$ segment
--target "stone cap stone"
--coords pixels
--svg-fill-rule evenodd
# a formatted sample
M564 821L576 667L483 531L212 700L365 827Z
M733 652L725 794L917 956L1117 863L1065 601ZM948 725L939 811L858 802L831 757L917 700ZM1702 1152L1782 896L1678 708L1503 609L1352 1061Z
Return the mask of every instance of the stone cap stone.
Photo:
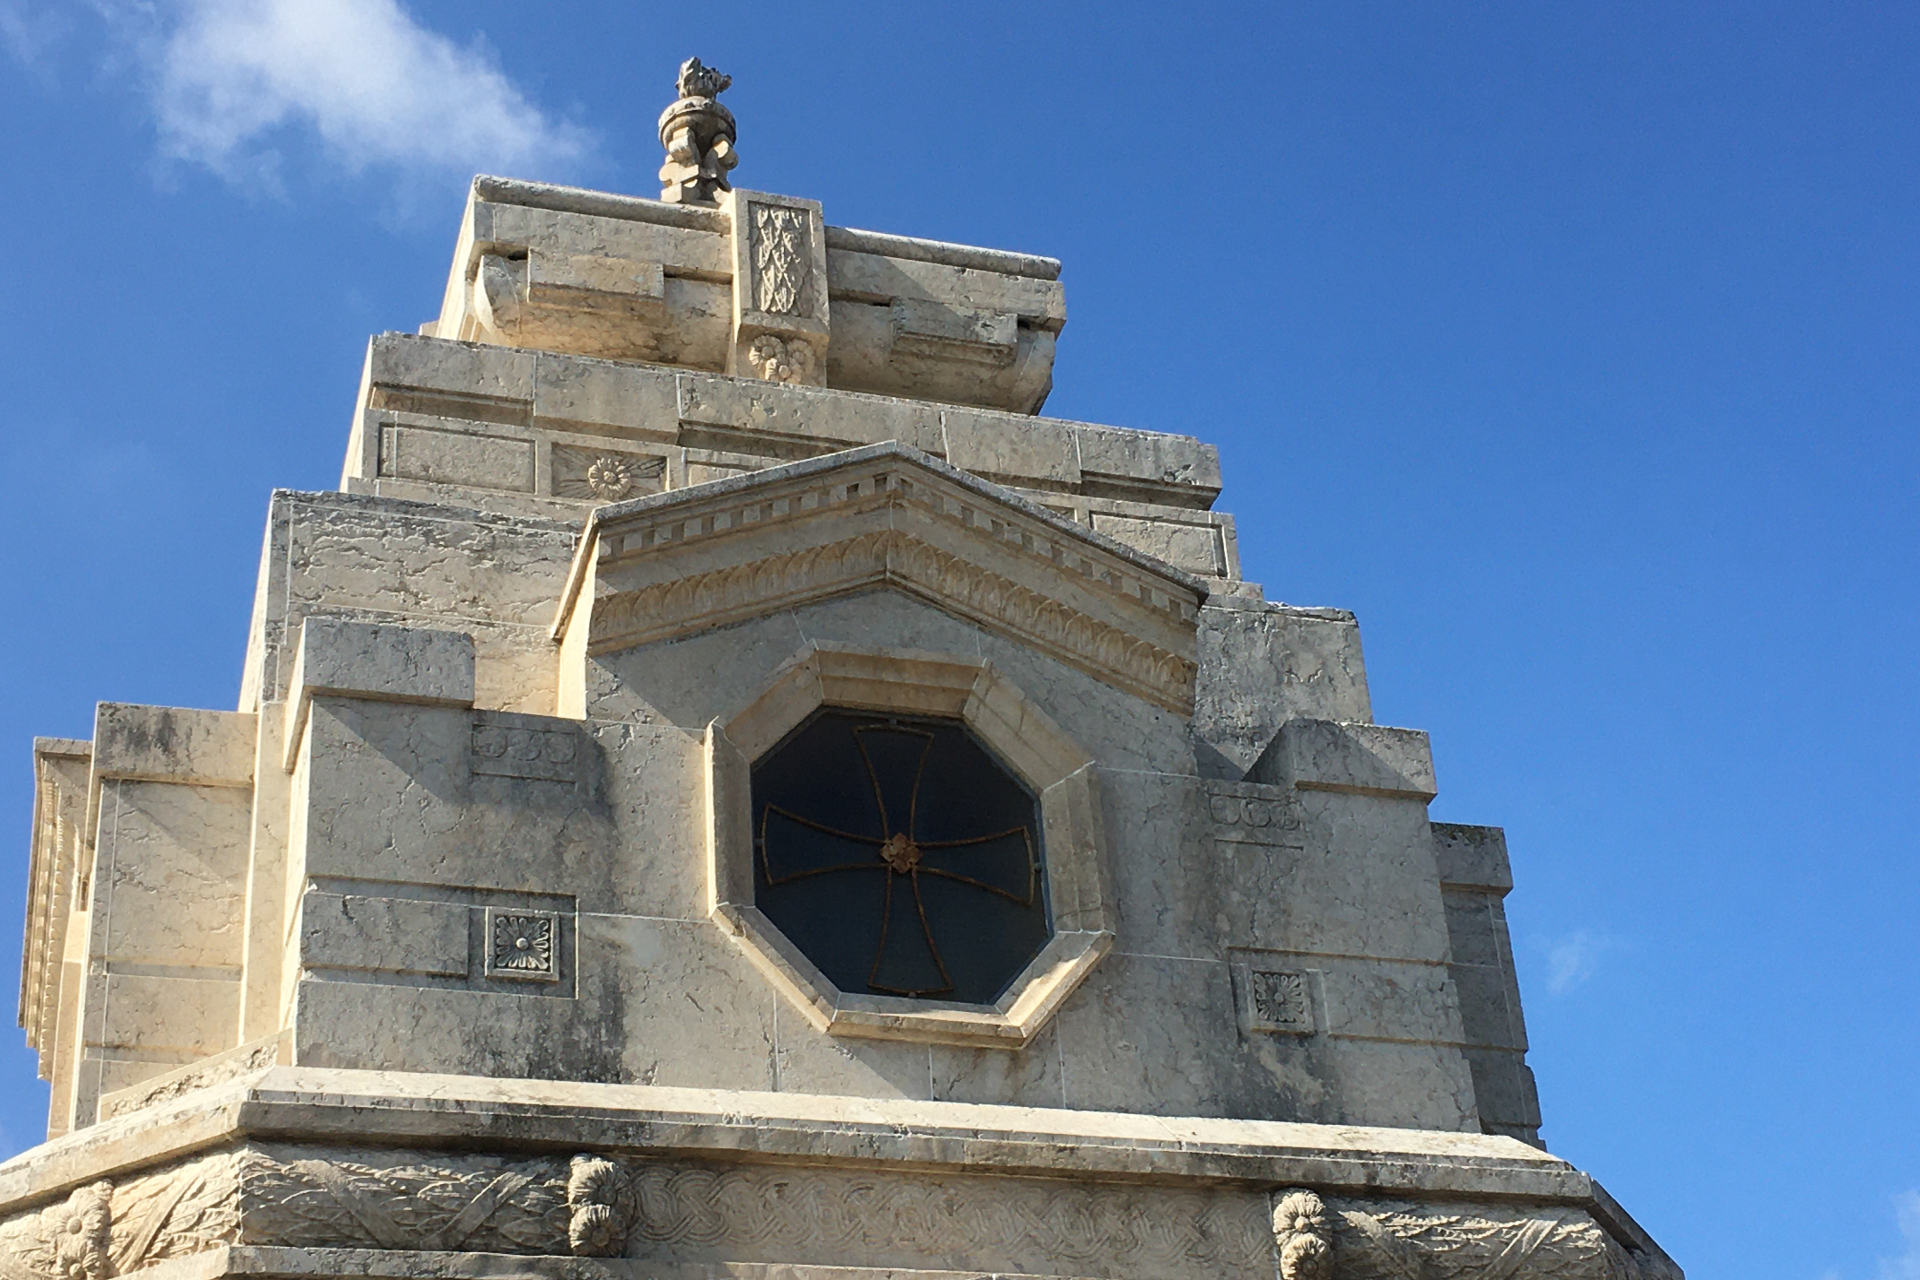
M465 633L310 615L303 619L289 689L283 764L292 770L314 696L339 696L437 706L472 707L475 687L474 640Z
M1302 789L1374 796L1384 798L1430 801L1437 793L1429 739L1424 731L1369 724L1299 718L1287 722L1247 775L1249 781L1289 785Z
M1441 882L1444 887L1481 890L1503 895L1512 889L1513 883L1504 832L1500 827L1434 822L1431 826Z
M422 334L751 376L777 382L839 388L1032 414L1050 392L1055 341L1066 319L1057 259L828 226L817 202L742 190L724 192L717 209L484 176L474 179L440 312Z

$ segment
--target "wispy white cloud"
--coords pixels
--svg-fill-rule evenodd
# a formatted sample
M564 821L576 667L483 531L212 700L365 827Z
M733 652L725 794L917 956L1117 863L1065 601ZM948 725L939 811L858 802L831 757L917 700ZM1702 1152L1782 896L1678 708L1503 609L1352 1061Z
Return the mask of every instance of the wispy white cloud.
M66 32L68 25L64 14L31 7L23 0L0 0L0 47L21 66L44 78L48 73L46 54Z
M354 174L375 166L418 171L502 171L542 177L565 176L589 153L592 143L586 131L543 110L506 76L484 44L461 45L423 25L396 0L97 0L146 67L163 152L168 158L202 165L238 182L275 181L284 148L302 131L319 140L329 161Z
M1564 994L1585 983L1596 971L1602 954L1612 946L1612 939L1581 928L1550 942L1547 949L1547 983L1549 991L1556 995Z
M1903 1251L1896 1256L1883 1258L1879 1262L1878 1280L1920 1280L1920 1190L1908 1190L1895 1198L1896 1221L1903 1244Z

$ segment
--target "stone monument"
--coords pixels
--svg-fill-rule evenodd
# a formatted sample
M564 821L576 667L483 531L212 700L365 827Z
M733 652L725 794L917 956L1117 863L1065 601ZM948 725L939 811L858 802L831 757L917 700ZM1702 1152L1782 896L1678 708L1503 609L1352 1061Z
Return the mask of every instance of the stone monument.
M717 100L729 79L689 60L663 119L660 201L486 177L474 180L437 319L370 342L338 491L273 494L237 711L100 704L91 741L39 739L21 1018L52 1091L47 1142L0 1167L0 1276L13 1280L258 1276L614 1280L947 1280L962 1275L1160 1280L1458 1277L1678 1280L1679 1270L1591 1178L1544 1151L1502 901L1511 884L1500 830L1429 822L1436 782L1424 733L1372 723L1358 631L1348 612L1274 604L1242 576L1214 448L1192 438L1040 417L1065 312L1057 260L829 226L818 202L732 187L736 122Z

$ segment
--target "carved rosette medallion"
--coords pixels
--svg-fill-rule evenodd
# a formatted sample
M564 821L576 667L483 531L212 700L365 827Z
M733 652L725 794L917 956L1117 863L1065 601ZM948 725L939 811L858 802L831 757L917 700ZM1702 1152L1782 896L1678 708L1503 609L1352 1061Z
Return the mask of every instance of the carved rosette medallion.
M767 334L754 339L749 349L748 361L753 373L766 380L781 383L805 383L810 380L816 361L814 350L807 341L797 338L782 338Z
M568 1241L574 1255L586 1257L614 1257L624 1252L636 1213L636 1202L628 1175L616 1163L597 1156L577 1155L571 1161L567 1186L569 1214Z
M1251 972L1251 997L1255 1024L1259 1029L1284 1032L1311 1033L1314 1027L1305 974L1297 971L1268 971L1256 970Z
M635 484L635 477L629 464L622 459L611 457L602 457L591 463L587 471L586 482L589 488L596 497L609 502L618 500L631 492Z
M1308 1190L1291 1190L1282 1194L1275 1204L1272 1219L1281 1280L1332 1280L1331 1222L1325 1205L1318 1195Z
M498 979L551 982L558 979L557 952L557 919L553 913L503 910L488 908L486 976Z

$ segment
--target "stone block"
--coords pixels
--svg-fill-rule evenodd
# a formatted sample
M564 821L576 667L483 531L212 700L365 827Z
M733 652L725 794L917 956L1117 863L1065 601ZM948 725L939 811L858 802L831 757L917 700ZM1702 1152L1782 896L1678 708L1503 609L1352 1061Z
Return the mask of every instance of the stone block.
M552 651L545 632L573 550L574 528L559 521L492 515L434 504L346 494L303 494L276 492L269 516L242 692L243 706L286 699L302 621L310 613L359 622L459 631L473 636L475 700L483 706L550 711L555 690Z
M773 459L804 458L866 444L895 441L932 453L945 453L939 408L911 401L877 396L859 396L745 378L723 378L683 373L677 378L680 442L689 446L736 451Z
M941 413L944 441L942 451L951 465L989 479L1044 488L1073 487L1081 481L1075 437L1069 424L1051 420L953 408Z
M1513 885L1504 832L1501 828L1448 823L1433 823L1432 828L1441 882L1445 887L1478 889L1499 895L1507 893Z
M437 706L472 706L474 685L474 646L472 637L464 633L386 624L374 624L335 617L307 616L302 622L290 701L312 696L345 696Z
M467 431L451 431L400 423L381 426L378 472L379 477L466 488L491 489L530 494L536 492L536 452L533 440L489 435Z
M642 437L672 444L678 440L678 392L676 375L669 370L610 361L559 357L542 352L535 357L534 424L570 430L618 428Z
M1306 610L1259 604L1249 608L1223 606L1215 597L1201 610L1197 635L1198 667L1193 728L1203 773L1233 780L1246 778L1287 721L1296 718L1365 723L1372 719L1358 626L1350 613L1337 610Z
M237 979L138 973L110 973L99 979L104 989L97 1022L90 1022L88 1043L150 1062L169 1064L207 1056L237 1045L240 988Z
M304 968L379 972L397 975L464 977L469 973L470 908L457 902L412 900L366 894L327 893L311 889L302 897L299 919L299 956Z
M1290 784L1302 790L1327 791L1425 802L1437 795L1428 737L1423 731L1320 720L1297 719L1287 722L1278 737L1248 773L1249 780Z
M456 407L483 420L525 423L530 417L534 393L536 358L532 352L476 343L448 341L398 333L385 333L370 340L367 379L370 388L369 407L405 409L431 413L444 407Z
M251 834L251 797L244 789L115 779L102 783L95 892L101 909L94 916L90 958L101 964L215 969L237 975L242 961L243 918L241 910Z
M1230 948L1238 1017L1246 1030L1283 1031L1368 1041L1456 1045L1463 1039L1457 999L1446 965L1377 958Z
M1091 516L1092 527L1098 532L1183 570L1200 576L1227 577L1236 573L1231 546L1232 527L1219 519L1152 518L1095 512Z
M1287 804L1268 811L1263 841L1221 842L1222 862L1218 877L1224 932L1256 946L1275 950L1380 957L1427 963L1444 961L1449 953L1444 910L1433 869L1431 843L1423 810L1419 806L1367 795L1262 787L1261 793L1290 795ZM1225 798L1211 783L1208 794L1217 802ZM1250 835L1255 830L1241 825L1227 829Z
M94 734L93 767L97 777L161 780L175 783L244 786L252 781L256 719L253 714L109 703L97 706Z
M1115 427L1076 423L1072 425L1079 471L1090 482L1097 480L1119 491L1114 496L1142 496L1144 500L1206 508L1223 486L1217 448L1191 437Z
M291 769L314 697L345 697L433 706L472 707L475 688L475 646L470 634L310 615L303 619L293 662L284 764Z
M1539 1146L1538 1131L1542 1122L1535 1078L1520 1052L1468 1047L1463 1051L1471 1069L1478 1110L1484 1132L1505 1134Z

